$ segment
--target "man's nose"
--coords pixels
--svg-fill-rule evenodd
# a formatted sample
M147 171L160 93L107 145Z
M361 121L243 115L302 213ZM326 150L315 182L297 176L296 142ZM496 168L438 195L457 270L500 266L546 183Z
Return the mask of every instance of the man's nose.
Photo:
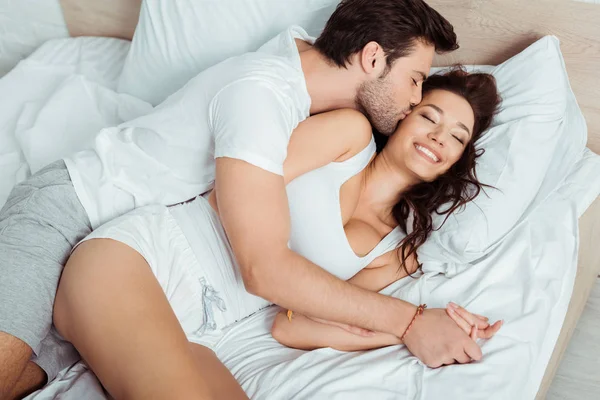
M410 101L411 106L413 107L417 105L421 102L422 98L422 90L421 86L417 86L413 91Z

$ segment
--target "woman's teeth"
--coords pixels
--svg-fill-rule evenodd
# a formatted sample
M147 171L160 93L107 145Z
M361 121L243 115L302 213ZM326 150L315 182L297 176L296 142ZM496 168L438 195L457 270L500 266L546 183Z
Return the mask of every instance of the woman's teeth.
M427 156L433 161L435 162L439 162L439 158L436 155L426 148L417 144L417 145L414 146L421 152Z

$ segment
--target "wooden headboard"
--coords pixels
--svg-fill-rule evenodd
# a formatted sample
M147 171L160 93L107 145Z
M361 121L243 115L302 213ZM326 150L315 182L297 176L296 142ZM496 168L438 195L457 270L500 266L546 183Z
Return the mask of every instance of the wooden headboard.
M131 40L136 27L141 6L142 0L59 0L61 5L66 22L71 36L100 36L113 37Z

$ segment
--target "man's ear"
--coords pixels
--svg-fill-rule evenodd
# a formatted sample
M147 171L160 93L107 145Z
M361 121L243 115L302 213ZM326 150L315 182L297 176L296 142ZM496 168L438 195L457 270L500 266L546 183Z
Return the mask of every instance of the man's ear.
M386 65L386 57L384 52L381 46L375 41L371 41L365 45L359 54L360 58L360 63L361 67L366 74L374 77L378 77L382 74L385 69Z

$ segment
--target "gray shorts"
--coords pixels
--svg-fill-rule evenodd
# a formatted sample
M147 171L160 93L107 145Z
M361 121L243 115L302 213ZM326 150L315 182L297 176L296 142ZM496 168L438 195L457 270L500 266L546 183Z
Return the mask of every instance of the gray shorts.
M0 213L0 330L21 339L31 347L34 353L32 360L45 370L50 382L59 371L77 361L80 357L71 344L62 339L52 325L52 311L59 278L73 246L91 232L90 221L76 194L64 161L58 161L41 170L25 181L15 186Z

